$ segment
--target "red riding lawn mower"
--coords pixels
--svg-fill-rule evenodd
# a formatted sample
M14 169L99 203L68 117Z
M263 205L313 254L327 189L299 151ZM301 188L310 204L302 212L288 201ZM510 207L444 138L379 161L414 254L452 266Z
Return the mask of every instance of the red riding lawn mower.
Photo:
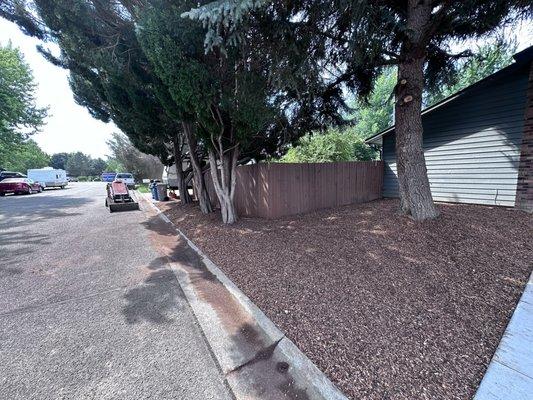
M110 212L120 211L139 210L139 205L133 199L130 195L126 183L120 180L115 180L115 181L108 183L106 187L107 193L107 197L105 203L106 207L109 207Z

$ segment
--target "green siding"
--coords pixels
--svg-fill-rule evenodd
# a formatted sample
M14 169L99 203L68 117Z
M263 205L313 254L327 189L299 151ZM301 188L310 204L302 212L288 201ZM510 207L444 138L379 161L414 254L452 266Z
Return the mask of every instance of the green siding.
M526 99L527 73L517 73L486 86L476 89L430 112L423 116L424 136L424 150L433 200L440 201L514 206L517 181L517 174L524 121ZM395 154L395 134L389 133L383 137L383 157L385 168L383 193L384 197L398 197L398 191Z

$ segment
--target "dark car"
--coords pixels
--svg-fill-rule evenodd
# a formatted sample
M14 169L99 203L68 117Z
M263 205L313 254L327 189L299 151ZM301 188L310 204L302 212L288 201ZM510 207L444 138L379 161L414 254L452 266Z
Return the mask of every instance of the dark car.
M6 178L0 182L0 196L4 196L8 193L21 194L29 194L42 192L42 188L40 184L33 181L33 180L26 178Z
M2 170L4 171L0 171L0 181L1 181L7 178L26 178L27 176L19 172L17 172Z

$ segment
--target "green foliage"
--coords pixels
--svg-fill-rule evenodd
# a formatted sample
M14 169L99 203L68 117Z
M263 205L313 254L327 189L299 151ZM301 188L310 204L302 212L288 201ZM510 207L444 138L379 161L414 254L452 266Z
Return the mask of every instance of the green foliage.
M181 2L177 6L175 2L164 0L151 0L151 6L143 11L138 30L138 36L143 49L151 62L159 79L165 84L173 102L168 111L174 111L180 120L196 122L198 128L197 133L203 140L203 144L208 147L221 144L225 147L238 147L241 152L253 151L257 155L266 146L265 142L271 140L278 141L273 133L280 119L276 108L269 97L266 71L244 56L242 50L235 48L226 53L214 52L205 55L203 44L205 32L201 25L181 17L182 13L190 8L196 2Z
M97 159L91 159L90 163L90 167L89 171L91 176L99 176L105 171L107 166L107 162L100 158L95 158Z
M29 168L37 168L47 165L47 155L40 149L36 143L26 139L31 135L38 132L46 115L46 109L37 107L35 99L36 84L34 82L32 73L19 50L9 45L0 47L0 166L6 169L12 169L24 172Z
M66 164L65 163L66 170L70 176L78 177L81 176L89 175L91 170L91 164L92 160L90 156L85 154L81 152L77 152L69 154Z
M429 92L425 102L429 106L465 88L490 75L505 67L513 62L513 55L516 51L517 45L516 37L509 40L498 40L494 43L487 43L477 48L474 55L465 59L458 60L456 68L454 68L457 72L450 77L451 83L435 89Z
M423 57L425 62L424 84L417 82L416 86L425 86L434 89L450 84L458 66L456 61L469 53L453 54L450 44L488 35L514 20L531 17L532 9L529 2L521 0L499 0L495 1L471 0L452 2L416 2L418 21L428 19L415 29L411 23L415 2L375 1L299 0L288 2L281 0L217 0L195 5L185 16L202 23L207 27L206 49L219 46L224 48L241 47L243 43L254 48L253 56L260 60L275 60L269 65L271 78L281 88L280 95L289 98L295 91L301 97L303 93L322 92L324 104L335 103L338 107L342 106L342 89L367 98L382 72L392 65L405 64L406 60ZM370 125L364 131L376 131Z
M142 153L136 148L132 144L124 134L118 133L113 133L111 138L107 143L113 155L108 164L108 172L128 172L133 174L136 180L149 179L161 179L164 166L156 157ZM109 168L113 168L111 171Z
M38 131L43 123L43 119L47 116L46 108L39 108L36 104L35 95L36 87L31 70L25 61L20 51L9 44L6 46L0 46L0 124L2 131L6 131L19 134L21 140Z
M92 157L81 152L67 153L56 153L51 156L49 164L53 168L66 170L70 176L80 177L81 176L98 177L106 170L107 162L100 158L93 159Z
M424 102L429 106L467 87L512 63L512 57L516 50L516 39L511 39L507 41L497 41L493 43L488 43L478 48L473 56L458 60L453 72L449 79L451 83L442 85L437 88L427 88ZM378 133L392 125L394 88L396 84L397 76L396 68L389 68L379 75L374 84L372 91L366 100L356 98L348 103L355 111L347 117L355 124L354 128L358 137L367 138Z
M66 168L66 163L68 159L69 154L64 152L62 153L58 153L52 154L51 158L50 159L50 167L54 168L55 169L61 169L65 170Z
M212 50L216 47L220 47L225 51L225 43L235 46L241 39L238 32L235 28L248 13L266 4L268 0L216 0L192 9L181 14L182 17L201 22L203 26L207 25L216 28L207 30L205 41L206 51L208 52ZM222 31L225 31L225 36L220 35Z
M282 162L294 163L315 162L330 162L353 161L369 161L377 158L377 152L366 144L364 142L362 138L358 136L354 129L345 130L331 129L323 134L317 133L313 135L307 135L301 138L298 145L289 149L285 155L279 160Z
M105 170L107 172L119 172L127 170L125 168L116 158L111 157L109 158L108 158Z
M20 143L15 146L7 153L3 153L1 146L0 149L0 157L2 160L0 165L5 169L15 171L21 172L25 174L28 169L42 168L48 166L50 159L48 155L41 150L37 143L30 139Z
M137 186L137 190L142 193L150 193L150 188L149 190L148 184L147 184L142 183Z
M134 15L117 2L100 2L96 4L89 0L59 0L51 2L36 0L34 9L30 2L13 7L6 7L6 17L21 25L27 33L57 43L62 51L58 58L41 48L41 52L49 61L70 71L69 81L77 102L88 109L92 116L106 122L112 120L130 139L143 152L155 155L165 162L171 157L165 144L170 142L178 130L179 124L165 112L158 98L161 83L151 72L148 62L137 41L135 32Z
M394 99L393 93L397 78L397 73L396 68L390 68L386 70L377 78L372 91L366 100L356 98L348 104L356 111L348 117L355 123L354 130L357 137L362 138L367 138L385 129L391 125L394 110L393 103Z

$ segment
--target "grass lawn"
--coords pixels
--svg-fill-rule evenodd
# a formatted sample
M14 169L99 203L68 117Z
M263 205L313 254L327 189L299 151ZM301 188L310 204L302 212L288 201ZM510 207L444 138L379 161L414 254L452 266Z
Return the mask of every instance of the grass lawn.
M137 186L137 190L142 193L150 193L150 188L149 190L148 184L142 183Z
M374 202L320 211L304 215L273 220L246 218L229 227L221 224L219 214L201 215L195 205L182 206L174 202L161 205L169 216L333 381L349 398L357 399L470 399L475 392L532 270L533 238L533 215L506 208L467 205L438 205L442 216L437 220L418 223L397 214L397 200L380 200Z

